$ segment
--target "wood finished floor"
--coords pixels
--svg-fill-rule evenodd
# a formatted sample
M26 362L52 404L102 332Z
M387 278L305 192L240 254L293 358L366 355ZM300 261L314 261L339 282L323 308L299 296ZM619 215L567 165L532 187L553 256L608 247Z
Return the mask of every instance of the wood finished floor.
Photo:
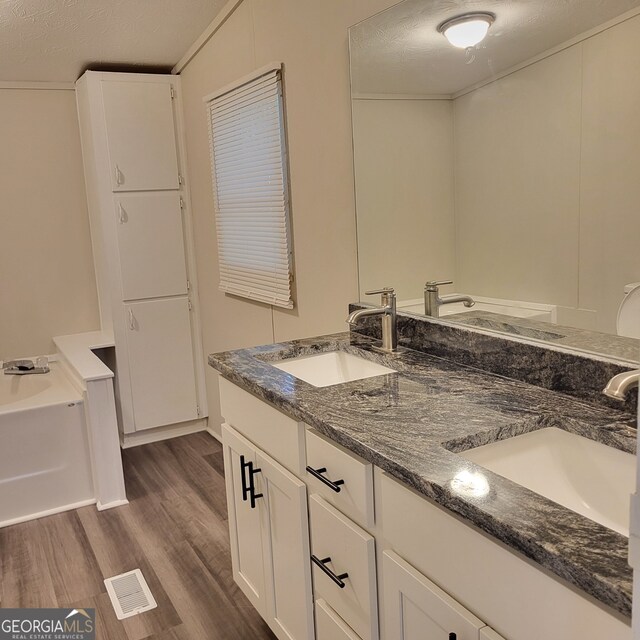
M96 609L98 640L274 640L274 636L232 580L221 445L205 432L179 438L125 450L123 457L129 505L101 512L92 506L5 528L0 529L0 607L80 607ZM122 621L117 621L102 579L135 569L141 569L158 604L157 608Z

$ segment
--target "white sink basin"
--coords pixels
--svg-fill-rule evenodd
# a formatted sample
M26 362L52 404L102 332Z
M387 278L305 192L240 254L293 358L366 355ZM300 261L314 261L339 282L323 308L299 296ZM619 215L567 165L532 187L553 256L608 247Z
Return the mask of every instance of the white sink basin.
M556 428L546 428L469 450L459 454L467 459L554 501L625 536L629 536L629 521L630 495L635 491L635 478L636 456Z
M336 351L297 357L277 363L271 363L275 367L317 387L323 387L387 374L396 372L394 370L345 352Z

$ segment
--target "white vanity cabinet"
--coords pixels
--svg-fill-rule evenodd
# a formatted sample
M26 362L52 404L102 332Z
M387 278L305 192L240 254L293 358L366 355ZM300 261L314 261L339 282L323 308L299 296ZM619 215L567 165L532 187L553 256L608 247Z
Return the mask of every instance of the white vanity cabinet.
M189 210L189 194L186 183L185 153L180 98L180 77L167 75L87 72L77 82L77 98L102 331L113 332L116 352L116 393L119 421L124 443L136 432L159 428L199 429L207 413L192 232Z
M305 640L313 638L313 603L309 557L309 542L306 485L232 428L225 424L222 429L233 570L234 578L245 594L281 640Z
M632 640L629 624L576 589L351 452L224 379L220 381L222 414L230 425L222 425L234 578L280 638L314 638L312 620L315 607L315 640L561 640ZM251 492L261 494L251 510Z

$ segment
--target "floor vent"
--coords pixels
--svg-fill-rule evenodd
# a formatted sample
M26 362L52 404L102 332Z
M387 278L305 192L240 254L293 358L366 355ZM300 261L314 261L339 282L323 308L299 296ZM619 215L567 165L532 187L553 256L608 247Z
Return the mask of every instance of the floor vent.
M118 620L121 620L155 608L157 604L144 578L140 569L138 569L113 577L103 580L110 598Z

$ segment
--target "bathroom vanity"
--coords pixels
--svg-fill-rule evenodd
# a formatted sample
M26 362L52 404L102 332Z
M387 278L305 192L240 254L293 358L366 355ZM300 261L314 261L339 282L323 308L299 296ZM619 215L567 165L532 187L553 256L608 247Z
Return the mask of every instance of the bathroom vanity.
M630 640L632 573L627 560L627 537L464 458L467 449L551 428L585 437L627 454L635 452L636 433L631 414L404 348L390 355L374 349L374 339L352 333L329 336L211 355L208 362L220 372L224 453L234 578L279 638L311 639L324 640L410 640L424 637L492 640L577 639ZM317 386L304 381L305 369L329 369L312 356L328 353L346 354L393 372L376 375L363 364L359 379L349 379L350 366L334 366L335 385ZM611 501L630 500L612 489Z

